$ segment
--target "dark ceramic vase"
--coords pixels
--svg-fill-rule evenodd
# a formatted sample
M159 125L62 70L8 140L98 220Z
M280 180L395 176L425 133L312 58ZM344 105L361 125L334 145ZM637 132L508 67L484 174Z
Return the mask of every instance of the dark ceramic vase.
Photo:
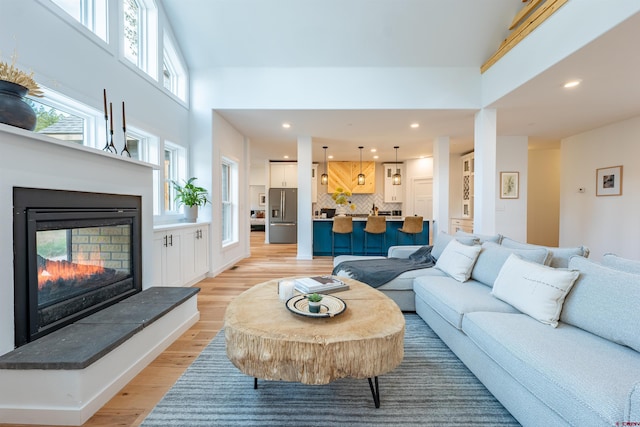
M37 118L36 114L32 108L25 102L24 97L29 92L26 87L4 80L0 80L0 123L2 123L29 130L35 130Z

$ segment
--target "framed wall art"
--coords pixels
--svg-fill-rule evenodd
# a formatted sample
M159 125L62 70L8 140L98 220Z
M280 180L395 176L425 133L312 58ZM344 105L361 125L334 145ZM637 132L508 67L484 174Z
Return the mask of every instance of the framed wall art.
M618 196L622 195L622 174L623 166L617 166L602 168L598 168L596 171L596 196Z
M259 193L259 206L264 206L266 201L265 198L265 193Z
M519 199L519 172L500 172L500 199Z

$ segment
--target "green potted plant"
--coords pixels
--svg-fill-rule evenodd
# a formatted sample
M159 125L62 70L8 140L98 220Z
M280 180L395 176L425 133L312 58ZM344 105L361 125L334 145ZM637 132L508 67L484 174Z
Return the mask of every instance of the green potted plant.
M179 205L185 205L185 217L187 222L196 222L198 214L198 206L203 206L210 201L207 198L207 190L202 187L194 185L194 181L198 178L193 177L185 181L185 185L181 185L173 180L172 183L176 192L175 200L179 202Z
M320 294L314 293L307 296L307 297L309 304L309 311L312 313L319 313L320 311L321 304L320 303L323 297Z

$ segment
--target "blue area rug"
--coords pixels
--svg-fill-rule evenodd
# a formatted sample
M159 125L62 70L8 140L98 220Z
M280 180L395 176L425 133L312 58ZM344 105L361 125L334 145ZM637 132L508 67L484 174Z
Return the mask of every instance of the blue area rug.
M386 425L445 426L518 426L517 422L457 358L425 323L416 314L406 314L405 355L402 364L395 370L380 377L381 407L376 410L367 380L342 379L327 385L307 385L285 382L259 380L259 389L253 390L253 378L243 374L228 361L225 351L224 332L219 333L141 424L148 427L157 426L365 426Z

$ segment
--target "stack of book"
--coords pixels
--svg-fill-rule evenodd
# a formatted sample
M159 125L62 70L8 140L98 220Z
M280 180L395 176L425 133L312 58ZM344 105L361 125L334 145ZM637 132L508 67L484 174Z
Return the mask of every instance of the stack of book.
M328 293L337 292L350 289L348 285L335 277L329 276L316 276L312 277L300 278L295 279L295 287L299 292L306 293Z

